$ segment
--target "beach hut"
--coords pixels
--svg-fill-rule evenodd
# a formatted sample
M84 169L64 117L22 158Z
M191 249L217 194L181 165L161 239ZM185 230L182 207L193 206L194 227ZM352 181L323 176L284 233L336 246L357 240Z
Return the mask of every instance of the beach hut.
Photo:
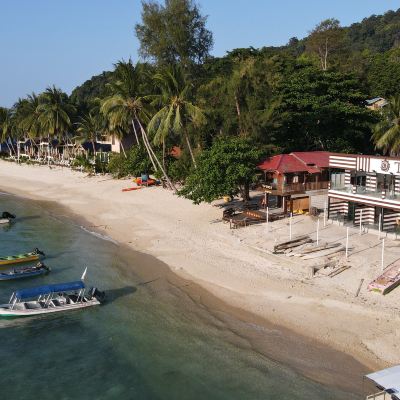
M369 381L374 383L379 390L379 392L369 395L365 398L368 400L400 400L400 365L385 369L366 375L365 378Z

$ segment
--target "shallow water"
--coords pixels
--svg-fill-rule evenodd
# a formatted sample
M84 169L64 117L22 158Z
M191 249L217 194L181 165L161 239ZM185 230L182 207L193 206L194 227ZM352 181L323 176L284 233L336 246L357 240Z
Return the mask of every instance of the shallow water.
M0 211L7 210L16 214L20 219L9 228L0 228L0 255L9 255L32 250L36 246L47 253L46 264L53 268L48 276L13 282L0 282L0 302L6 302L14 289L79 279L85 267L88 267L87 282L107 291L108 300L105 305L75 312L24 319L0 320L0 399L14 399L75 399L282 399L356 399L354 395L327 387L300 376L290 369L256 352L245 338L234 332L219 318L186 292L184 281L175 280L172 284L168 273L156 259L123 249L116 244L91 234L60 214L60 209L47 204L29 201L6 195L0 195Z

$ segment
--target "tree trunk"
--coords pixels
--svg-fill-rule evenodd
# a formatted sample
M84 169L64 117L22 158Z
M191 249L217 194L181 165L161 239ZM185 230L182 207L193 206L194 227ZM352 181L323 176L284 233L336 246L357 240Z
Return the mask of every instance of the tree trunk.
M249 195L250 190L250 186L249 182L245 182L243 186L242 188L241 186L241 193L243 201L249 201L250 199L250 193Z
M131 119L131 123L134 130L135 137L137 142L138 147L140 144L136 129L134 124L134 120L132 119Z
M147 135L141 123L140 124L140 120L138 120L139 126L140 126L143 137L143 138L147 143L148 147L164 176L168 183L168 184L172 190L176 193L177 191L176 187L174 185L167 174L165 170L158 159L153 150L150 143L149 142Z
M166 169L165 162L165 151L166 153L165 139L163 139L163 144L162 163L164 169Z
M189 151L194 165L195 169L197 169L197 165L195 160L192 148L190 142L188 134L185 131L185 136Z
M93 155L94 162L95 161L96 153L95 142L96 141L92 140Z
M143 144L144 143L146 149L149 156L149 158L153 166L154 170L154 172L157 172L158 168L157 167L150 151L148 147L145 139L142 133ZM133 120L132 121L132 125L136 136L138 139L138 137L135 125ZM140 142L138 142L138 145L140 145Z
M121 137L120 145L123 153L125 157L126 159L127 157L123 144L122 139Z

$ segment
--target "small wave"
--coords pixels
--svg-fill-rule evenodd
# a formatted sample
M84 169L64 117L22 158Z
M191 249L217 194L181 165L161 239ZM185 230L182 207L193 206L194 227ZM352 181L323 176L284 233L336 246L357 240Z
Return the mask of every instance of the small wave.
M88 229L83 226L80 226L81 229L90 234L94 236L103 240L111 242L116 245L119 243L110 237L106 235L101 234L97 232L92 231Z

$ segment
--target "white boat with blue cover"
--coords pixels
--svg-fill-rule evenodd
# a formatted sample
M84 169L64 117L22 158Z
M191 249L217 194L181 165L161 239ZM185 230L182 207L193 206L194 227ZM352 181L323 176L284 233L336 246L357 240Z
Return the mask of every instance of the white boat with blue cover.
M97 288L91 288L86 294L84 280L40 286L31 288L18 290L13 293L8 304L0 305L0 317L24 317L51 313L81 309L101 304L105 296L104 292L100 292Z

